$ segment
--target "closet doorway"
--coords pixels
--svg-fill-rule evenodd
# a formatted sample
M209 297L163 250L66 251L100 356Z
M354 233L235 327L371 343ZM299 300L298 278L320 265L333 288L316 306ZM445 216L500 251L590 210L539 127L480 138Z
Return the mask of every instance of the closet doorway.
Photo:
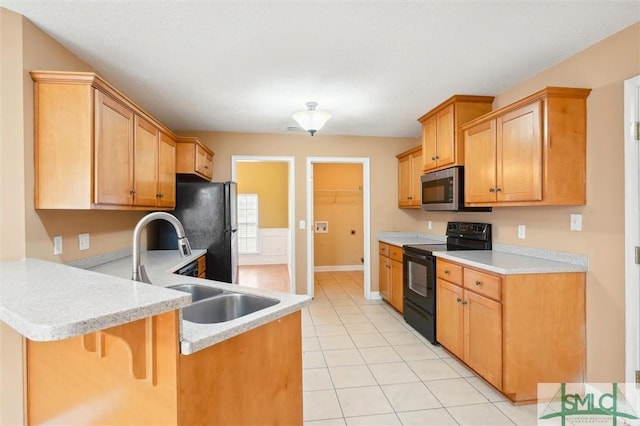
M364 271L363 297L370 298L370 205L369 158L331 157L308 157L307 162L307 295L314 296L315 274L331 271Z

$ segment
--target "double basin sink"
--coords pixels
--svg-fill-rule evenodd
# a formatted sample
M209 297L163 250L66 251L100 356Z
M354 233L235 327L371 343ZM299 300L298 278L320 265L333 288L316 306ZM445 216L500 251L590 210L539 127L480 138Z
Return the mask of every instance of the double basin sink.
M275 305L280 301L270 298L248 294L231 292L207 286L195 284L182 284L168 287L168 288L184 292L190 293L192 297L192 304L182 309L184 320L196 323L207 324L219 323L229 321Z

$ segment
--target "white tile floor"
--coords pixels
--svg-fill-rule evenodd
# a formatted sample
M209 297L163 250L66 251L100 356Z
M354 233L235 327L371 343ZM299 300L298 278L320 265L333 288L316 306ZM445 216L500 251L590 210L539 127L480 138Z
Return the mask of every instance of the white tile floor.
M316 272L315 298L312 304L303 311L303 360L304 420L306 425L536 425L536 405L514 406L503 396L439 346L434 346L405 323L401 315L383 301L371 301L363 298L362 272Z

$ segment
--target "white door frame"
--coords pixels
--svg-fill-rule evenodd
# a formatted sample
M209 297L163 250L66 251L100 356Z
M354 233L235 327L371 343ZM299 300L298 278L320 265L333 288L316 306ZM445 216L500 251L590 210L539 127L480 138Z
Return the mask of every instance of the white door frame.
M307 157L306 162L306 176L307 186L306 190L307 206L307 222L306 226L307 230L307 295L314 297L314 228L313 224L314 212L313 171L313 163L335 163L362 164L363 174L363 228L364 270L364 297L369 299L371 294L370 289L371 285L370 270L370 170L370 158L352 157Z
M295 229L294 225L295 221L295 157L273 156L257 156L231 155L231 180L234 181L237 179L237 173L236 166L237 162L284 162L288 163L288 206L289 252L288 266L290 281L290 286L289 293L296 294L295 267Z
M635 140L635 124L640 118L640 75L625 81L624 86L625 109L624 113L625 175L625 274L626 336L625 377L627 383L635 383L635 371L640 369L640 265L635 264L635 247L640 245L640 226L639 221L640 209L639 188L640 174L640 153L639 142Z

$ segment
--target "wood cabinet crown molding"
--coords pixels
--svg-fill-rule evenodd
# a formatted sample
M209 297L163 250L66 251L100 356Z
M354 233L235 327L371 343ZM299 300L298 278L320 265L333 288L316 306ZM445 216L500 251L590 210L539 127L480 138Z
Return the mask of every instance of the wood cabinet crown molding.
M488 104L492 104L495 98L493 96L471 95L461 95L457 94L452 96L417 119L418 122L423 122L430 117L434 115L448 107L449 105L457 103L473 103Z
M153 123L154 125L174 139L178 137L172 130L167 127L153 116L139 106L97 73L93 72L72 72L60 71L34 70L30 72L32 79L35 83L42 82L68 84L89 85L112 97L131 109L138 115Z
M586 201L586 133L587 122L586 99L592 89L552 87L547 87L518 101L484 115L463 125L465 151L465 206L585 205Z

